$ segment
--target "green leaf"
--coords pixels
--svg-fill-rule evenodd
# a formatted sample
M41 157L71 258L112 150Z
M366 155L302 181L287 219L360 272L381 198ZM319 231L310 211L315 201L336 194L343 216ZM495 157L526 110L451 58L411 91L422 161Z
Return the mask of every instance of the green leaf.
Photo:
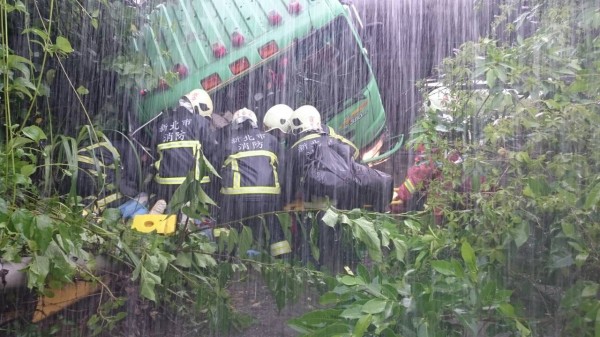
M358 320L354 328L354 330L352 334L352 337L362 337L369 327L373 319L372 315L369 314L364 316L359 319Z
M76 90L78 94L84 96L82 95L86 95L89 94L89 90L85 87L80 85Z
M467 266L471 271L476 271L476 259L474 251L471 245L466 241L464 241L461 247L461 255Z
M36 166L32 165L25 165L20 168L20 173L24 176L30 177L36 170Z
M514 307L509 303L502 303L499 305L499 309L502 314L508 317L514 317L515 313Z
M575 228L573 224L571 223L562 222L561 225L562 230L565 235L566 236L570 238L575 238Z
M522 221L511 231L514 239L514 241L517 247L520 247L528 240L529 236L529 232L530 232L528 223L524 221Z
M251 228L248 226L242 226L242 229L239 236L239 247L241 254L245 254L247 250L249 250L253 242L253 236Z
M67 54L73 52L74 50L71 45L68 39L62 36L58 36L56 39L56 43L55 44L58 49L63 52Z
M41 289L44 285L47 274L48 275L50 268L50 261L48 257L44 256L34 256L30 263L28 267L29 275L27 285L30 289L36 287Z
M54 69L49 69L46 73L44 79L46 83L50 85L54 80L56 76L56 70Z
M370 256L375 262L380 262L382 258L381 243L372 223L364 218L360 218L353 221L352 229L354 237L366 244Z
M408 249L406 243L403 241L399 239L392 239L395 255L396 253L396 259L401 262L404 262L405 257Z
M324 294L319 298L319 302L321 305L325 305L336 304L338 303L340 299L340 295L338 293L332 292L328 292Z
M28 33L31 33L40 37L43 41L47 41L49 38L48 34L44 31L40 29L36 28L30 28L23 30L24 35L25 34Z
M342 323L334 323L316 331L310 334L306 335L306 337L326 337L343 336L349 334L351 328L349 325Z
M515 322L516 326L522 337L525 337L530 335L531 331L521 323L517 320L515 320Z
M161 283L161 279L159 276L152 273L142 267L141 272L140 287L141 289L140 294L144 297L152 301L156 302L156 298L155 287L156 285Z
M187 268L191 267L192 260L192 256L191 253L187 252L179 252L175 261L175 265L185 268Z
M581 253L576 255L575 260L576 266L581 267L582 267L588 258L589 257L589 253Z
M213 267L217 265L217 263L214 258L210 255L202 253L197 252L193 252L193 259L196 264L201 268Z
M451 262L443 260L434 260L436 261L431 261L431 265L434 269L435 270L440 273L447 276L456 276L455 271L453 266Z
M496 70L495 68L491 68L487 70L486 75L486 81L487 85L490 89L494 87L496 84L497 75Z
M597 206L600 202L600 182L599 182L595 184L595 185L590 191L587 196L583 207L585 210L589 210Z
M27 13L27 9L25 5L22 1L18 0L15 3L14 8L18 11L23 13Z
M339 282L343 284L348 286L359 285L365 285L365 283L363 279L359 277L347 275L343 275L339 280Z
M361 304L355 302L350 306L340 313L340 317L346 319L350 320L359 319L365 315L365 313L361 310L362 308L362 303L359 303Z
M45 252L51 242L54 228L54 224L52 219L48 215L42 214L38 215L34 218L34 238L38 247L41 252Z
M36 142L47 139L46 135L45 134L42 129L37 126L33 125L34 126L29 126L25 127L22 131L25 136L31 139Z
M28 59L24 57L17 55L8 55L7 60L8 67L12 69L17 69L23 73L24 77L24 78L29 80L30 76L30 71L29 67L34 67L33 63Z
M387 303L387 301L385 300L375 298L370 300L362 306L361 310L366 313L372 314L376 314L384 311Z
M330 208L325 212L325 213L322 218L322 221L328 226L334 228L338 221L338 214L335 212Z
M550 268L554 269L558 269L567 267L573 265L574 262L572 257L569 253L569 255L561 256L555 256L551 257L550 261Z
M324 309L322 310L317 310L309 312L305 314L300 317L289 320L288 323L294 330L299 331L305 334L324 327L324 326L333 324L340 321L340 313L343 311L339 309Z
M600 285L596 283L591 283L593 284L587 284L584 288L581 293L581 297L596 297L597 294L599 289Z

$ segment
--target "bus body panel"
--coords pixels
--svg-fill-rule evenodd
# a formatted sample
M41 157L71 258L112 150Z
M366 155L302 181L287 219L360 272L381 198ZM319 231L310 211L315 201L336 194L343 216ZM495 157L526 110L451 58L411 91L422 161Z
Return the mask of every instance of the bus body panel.
M245 77L248 84L248 107L252 109L253 97L266 96L255 87L263 82L262 75L274 61L292 59L303 64L309 63L311 57L317 58L319 52L332 46L352 51L341 50L341 57L332 69L340 65L361 72L343 75L341 70L334 70L328 88L329 92L318 94L310 91L320 91L313 78L291 79L286 97L296 104L289 104L294 108L302 104L313 104L320 110L324 120L341 134L347 136L360 148L365 148L378 140L385 126L385 114L378 88L365 52L344 6L337 0L299 0L300 12L294 13L288 0L177 0L171 3L159 5L152 11L135 44L137 51L146 55L155 76L147 82L147 94L143 97L139 106L139 121L144 123L166 109L176 106L179 98L190 91L199 87L211 75L220 78L220 85L207 90L215 101L227 96L219 92L231 85L243 88L240 79ZM276 43L278 50L272 56L262 59L258 49L272 42ZM240 59L250 67L237 75L232 74L232 66ZM180 64L186 68L186 75L179 78L174 74ZM214 48L224 48L225 54L219 58ZM272 24L273 16L280 16L280 24ZM308 55L302 51L307 48L315 51L315 55ZM322 105L310 101L315 97L321 97ZM338 30L344 30L344 36L338 36ZM255 111L259 117L266 111ZM341 64L350 58L349 65ZM159 85L159 77L163 77L163 83ZM331 96L344 99L334 101ZM306 89L299 89L304 82Z

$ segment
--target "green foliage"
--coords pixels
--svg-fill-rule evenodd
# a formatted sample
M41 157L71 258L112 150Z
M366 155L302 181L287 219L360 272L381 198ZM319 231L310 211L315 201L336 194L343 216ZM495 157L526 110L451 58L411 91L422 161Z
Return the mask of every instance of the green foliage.
M336 286L321 298L324 308L291 320L291 326L305 336L520 336L558 334L562 336L598 336L600 328L597 274L600 270L599 180L600 176L599 135L600 39L597 35L600 19L596 1L537 1L505 26L518 36L511 42L486 38L466 44L439 67L449 94L444 111L427 108L412 130L411 146L425 144L428 158L438 166L437 178L426 187L427 201L423 210L399 221L377 219L372 226L380 240L384 259L367 264L372 268L358 266L352 275L338 276ZM518 35L522 25L537 22L535 31L529 36ZM516 8L507 4L495 27L510 17ZM329 224L338 220L334 214L325 214ZM458 152L463 161L458 164L450 157Z
M401 222L391 218L378 217L372 230L380 241L380 249L386 252L384 259L369 271L364 265L359 265L347 275L338 275L335 287L321 297L321 304L332 308L323 309L306 314L289 322L292 327L307 336L444 336L478 335L482 331L511 331L521 326L525 336L527 329L514 314L514 309L510 303L511 292L502 288L502 276L494 272L493 265L478 257L470 243L466 241L460 242L444 229L424 226L426 218L414 217L408 218ZM379 256L370 248L370 257Z

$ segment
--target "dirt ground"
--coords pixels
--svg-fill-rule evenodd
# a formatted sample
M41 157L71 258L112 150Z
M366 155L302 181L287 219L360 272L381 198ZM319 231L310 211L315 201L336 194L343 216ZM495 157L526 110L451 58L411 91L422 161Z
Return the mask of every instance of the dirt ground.
M266 285L259 274L255 273L250 273L250 277L246 280L242 282L233 283L229 289L234 307L241 313L249 315L253 319L253 323L244 331L231 333L228 337L289 337L298 336L299 334L288 326L287 321L311 310L318 308L318 294L308 289L301 295L296 303L287 305L279 313L274 299Z

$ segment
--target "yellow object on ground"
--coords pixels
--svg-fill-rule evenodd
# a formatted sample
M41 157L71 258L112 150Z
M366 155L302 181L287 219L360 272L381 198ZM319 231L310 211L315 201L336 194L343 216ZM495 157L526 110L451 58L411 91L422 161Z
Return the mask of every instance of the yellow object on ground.
M86 297L98 291L100 284L95 282L80 281L76 281L73 283L67 285L60 289L51 289L54 294L54 297L41 296L38 300L32 320L33 324L43 320L49 316Z
M176 222L176 215L152 214L146 214L142 215L136 215L133 219L132 228L140 232L145 233L150 233L155 231L160 234L171 234L175 232Z
M226 235L225 236L229 234L229 229L225 228L215 228L213 231L213 235L214 237L218 237L222 234Z

